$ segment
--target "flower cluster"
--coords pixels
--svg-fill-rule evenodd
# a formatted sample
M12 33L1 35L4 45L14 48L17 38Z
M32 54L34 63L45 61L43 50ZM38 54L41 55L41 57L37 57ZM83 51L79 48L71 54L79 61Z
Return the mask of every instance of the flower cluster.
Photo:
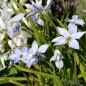
M27 47L22 47L21 49L17 48L16 47L10 57L10 59L14 61L14 63L18 63L20 61L26 64L27 67L30 68L32 64L37 64L38 60L37 57L41 55L39 54L43 54L41 56L45 57L46 56L42 53L45 53L49 45L46 44L42 45L38 48L38 45L36 41L35 40L32 44L32 46L29 50Z
M32 32L32 28L30 23L29 20L30 16L32 18L33 22L39 25L44 26L45 22L42 19L40 15L43 13L48 13L46 12L50 9L51 3L52 0L47 0L46 4L44 7L42 4L42 0L34 0L36 1L31 0L31 4L25 4L26 8L25 12L23 12L15 14L14 10L13 10L9 4L6 3L8 2L4 0L3 3L5 3L1 5L0 14L0 61L1 65L0 67L0 71L6 68L5 61L10 60L8 61L13 61L14 64L21 62L23 63L29 68L33 65L38 63L40 57L40 59L42 59L46 58L46 54L45 53L47 50L50 45L51 47L51 43L54 42L54 45L57 46L61 45L68 44L69 48L70 48L74 49L79 50L80 48L78 40L79 39L86 33L86 31L82 31L84 32L78 30L78 25L79 25L83 26L85 23L83 20L78 18L78 15L74 15L73 14L72 19L65 19L65 21L69 23L68 26L68 28L63 28L56 26L57 28L57 33L61 36L58 36L55 38L50 42L48 42L42 45L42 42L40 46L39 45L38 41L34 39L34 40L31 47L28 47L29 44L27 42L29 37L30 39L33 35L28 33L28 29L25 28L28 27ZM59 49L55 48L54 53L55 54L51 57L50 62L54 61L57 68L59 68L59 70L64 66L64 62L62 60L64 57L61 53ZM15 2L11 2L12 6L18 11L19 8L17 6ZM5 50L6 45L7 46L9 47L8 50ZM26 25L26 27L23 25L22 22ZM15 15L15 16L12 15L16 14ZM39 33L41 32L40 30ZM33 31L32 33L34 34Z
M61 45L68 44L69 47L73 49L80 49L79 43L78 43L77 39L80 39L86 32L86 31L81 32L79 31L78 30L77 24L78 25L84 26L82 25L84 25L84 21L82 19L78 19L78 15L74 15L73 14L72 19L64 19L68 22L69 22L68 26L68 30L64 28L57 27L57 31L61 36L55 38L51 41L55 43L54 45L59 45L57 46ZM55 62L56 66L60 69L63 67L63 63L62 60L58 60L61 58L57 56L59 55L60 57L60 52L57 50L54 51L54 56L52 57L50 61L52 61L57 60Z

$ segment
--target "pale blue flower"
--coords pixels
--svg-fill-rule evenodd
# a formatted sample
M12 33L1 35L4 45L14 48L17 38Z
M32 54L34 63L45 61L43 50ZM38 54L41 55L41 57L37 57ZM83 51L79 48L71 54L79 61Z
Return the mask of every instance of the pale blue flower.
M23 59L21 61L26 64L27 67L29 68L33 65L38 63L38 59L37 58L32 55L34 54L30 54L29 52L28 57L21 58Z
M31 52L30 54L27 47L24 47L20 49L17 48L15 49L14 50L10 57L10 60L13 60L15 64L16 63L17 63L21 61L22 62L25 64L26 64L26 65L29 69L33 64L37 64L38 60L36 57L35 58Z
M62 60L63 56L61 54L59 50L55 49L54 54L55 55L51 57L50 61L54 61L57 68L59 68L59 71L64 65L64 64Z
M57 27L57 29L58 33L62 36L54 38L54 39L51 41L56 43L53 45L61 45L68 44L69 47L75 49L79 49L79 44L77 40L78 39L80 39L86 32L77 32L77 30L74 30L73 26L71 31L70 29L71 29L70 27L68 31L64 28Z
M79 25L83 26L85 24L84 20L78 18L78 15L74 15L73 14L72 19L67 18L69 19L65 19L65 21L69 22L68 27L68 29L69 27L72 32L77 31L77 25ZM72 29L73 28L75 29ZM75 31L72 31L73 30Z
M73 14L72 19L67 19L65 20L69 22L69 24L74 24L83 26L85 24L84 20L78 18L78 15L74 15Z
M8 33L9 37L11 38L16 36L20 34L21 30L21 26L20 26L19 22L23 17L24 19L24 14L22 13L19 14L10 19L8 23L7 21L6 24L5 23Z
M38 48L38 45L36 41L35 40L32 44L32 46L29 50L28 55L28 59L27 57L23 58L22 59L21 61L26 64L26 65L29 69L31 66L31 65L39 63L38 62L38 61L37 57L40 56L43 58L45 58L45 55L42 53L45 53L49 45L45 44L41 46Z
M40 18L39 14L35 14L37 15L31 16L33 21L34 22L38 24L39 25L44 26L44 21Z
M36 2L33 1L33 0L31 2L32 2L32 8L29 9L32 9L32 11L27 15L27 17L35 15L40 12L44 10L46 10L50 8L50 5L52 0L47 0L47 2L46 5L44 7L42 6L42 0L36 0ZM30 6L31 7L31 6ZM28 8L29 8L29 7Z
M49 46L48 44L41 45L38 49L38 45L36 41L33 41L32 46L29 50L29 53L32 53L34 56L37 55L45 53Z
M19 23L15 23L11 26L8 25L7 27L7 31L10 38L17 37L19 34L20 36L21 31L21 27Z
M7 8L3 8L1 11L1 17L0 15L1 19L0 17L1 26L4 28L6 28L9 36L11 39L13 36L17 36L20 32L21 27L19 23L19 21L23 18L24 18L25 13L24 15L24 13L20 13L15 16L12 18L11 15L14 14L9 12L5 9ZM17 34L16 35L16 33L17 33Z
M35 2L32 0L31 1L32 5L29 4L25 4L25 5L29 10L29 11L26 16L26 18L31 17L32 17L32 20L38 24L43 26L44 25L44 21L40 18L40 12L44 10L44 11L49 10L50 6L52 0L47 0L46 5L44 6L42 6L42 0L35 0Z
M11 54L10 59L14 61L14 63L17 63L23 59L21 58L24 58L28 56L28 48L26 47L24 47L20 49L18 48L14 49L13 53Z

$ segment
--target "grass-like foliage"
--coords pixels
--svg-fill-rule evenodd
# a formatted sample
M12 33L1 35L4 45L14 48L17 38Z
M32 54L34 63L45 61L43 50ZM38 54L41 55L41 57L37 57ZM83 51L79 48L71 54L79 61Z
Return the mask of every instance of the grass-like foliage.
M0 86L85 86L86 82L86 9L86 1L84 0L0 0Z

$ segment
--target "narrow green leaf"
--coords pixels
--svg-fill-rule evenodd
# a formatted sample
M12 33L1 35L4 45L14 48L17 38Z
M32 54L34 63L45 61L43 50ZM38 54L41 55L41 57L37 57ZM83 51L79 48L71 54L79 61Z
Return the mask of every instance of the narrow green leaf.
M0 85L8 83L8 81L6 80L0 80Z
M8 82L14 84L18 86L25 86L25 85L18 82L12 80L8 80Z
M61 27L66 28L67 28L66 24L63 24L62 21L58 20L60 19L54 18L53 18Z
M17 74L17 72L16 68L12 67L10 70L8 75Z
M80 6L81 4L80 8L81 6L83 10L85 9L85 5L83 0L79 0L80 5L79 3Z
M16 77L18 78L14 77L0 77L0 82L2 80L11 79L9 80L21 81L25 81L27 79L23 77Z
M74 57L76 60L76 62L80 69L81 73L84 73L85 71L85 66L81 63L77 54L78 53L74 53ZM83 76L83 77L86 83L86 76Z
M31 18L29 18L30 23L32 27L34 34L34 36L38 44L41 45L40 41L39 37L40 38L38 31L36 27Z
M31 69L27 69L20 67L16 65L14 66L19 70L26 72L35 74L36 75L45 76L45 77L54 79L58 84L58 86L62 86L61 79L60 81L59 77L54 74L49 74L37 71Z
M86 72L82 73L81 72L78 76L78 78L82 78L82 77L86 76Z

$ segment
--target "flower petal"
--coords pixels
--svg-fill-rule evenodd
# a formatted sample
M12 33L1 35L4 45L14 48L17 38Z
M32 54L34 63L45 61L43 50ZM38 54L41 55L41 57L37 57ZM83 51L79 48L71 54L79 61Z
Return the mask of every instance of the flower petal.
M15 23L12 25L13 33L20 32L21 31L21 27L19 23Z
M15 50L14 48L14 52L18 57L21 53L22 54L20 50L17 48Z
M56 59L55 55L54 57L53 55L50 60L51 61L55 61Z
M59 42L59 41L64 39L64 37L62 36L58 37L57 37L52 40L52 42Z
M45 7L43 8L46 10L50 8L51 2L53 0L47 0L47 3Z
M59 56L61 54L59 50L57 49L55 49L54 54L56 57L58 53Z
M2 19L2 17L0 17L0 30L5 29L5 25Z
M72 18L73 19L77 20L78 19L78 15L73 15Z
M78 19L76 22L76 24L83 26L84 23L85 25L85 23L82 19Z
M4 33L0 33L0 44L2 42L5 36L5 34Z
M41 54L38 55L41 57L41 59L45 59L47 57L45 55L41 53Z
M21 14L18 14L12 18L13 23L14 22L17 22L21 20L23 17L24 19L24 15L26 14L23 13L19 13Z
M32 46L32 48L28 51L31 52L34 54L36 54L36 53L38 50L38 45L36 41L33 41Z
M80 39L80 37L82 37L86 32L78 32L74 34L72 34L72 37L75 39Z
M33 5L33 9L34 11L38 10L39 11L43 9L43 6L40 4L38 4L33 1L31 1L32 5Z
M62 60L58 61L56 61L55 64L58 69L59 67L59 71L64 65L64 64Z
M19 62L21 60L19 57L17 58L14 59L14 64Z
M33 64L37 64L38 60L35 58L32 59L26 63L26 65L29 69L32 65Z
M60 40L56 43L53 45L63 45L67 43L67 41L64 37L64 39Z
M4 69L6 67L5 64L5 60L2 55L0 58L1 63Z
M37 21L38 24L42 26L44 26L44 21L43 20L39 18Z
M45 53L48 48L49 45L47 44L43 44L45 45L40 46L38 50L39 53Z
M23 47L21 50L22 53L27 53L28 49L27 47Z
M70 35L66 29L64 28L57 27L57 32L61 35L65 37L69 36Z
M56 56L55 60L59 61L61 56L61 54L59 50L57 49L55 49L54 54L55 58Z
M9 26L7 26L7 32L10 38L12 38L14 34L13 35L13 31L11 27Z
M54 56L51 57L50 61L57 61L55 60L59 61L60 60L60 56L61 54L59 50L57 49L55 49L54 52Z
M68 44L70 48L77 49L79 49L79 44L77 40L71 40Z
M70 23L68 25L69 30L67 31L71 34L78 32L77 31L77 25Z
M12 54L10 57L11 60L14 60L16 58L16 54Z

